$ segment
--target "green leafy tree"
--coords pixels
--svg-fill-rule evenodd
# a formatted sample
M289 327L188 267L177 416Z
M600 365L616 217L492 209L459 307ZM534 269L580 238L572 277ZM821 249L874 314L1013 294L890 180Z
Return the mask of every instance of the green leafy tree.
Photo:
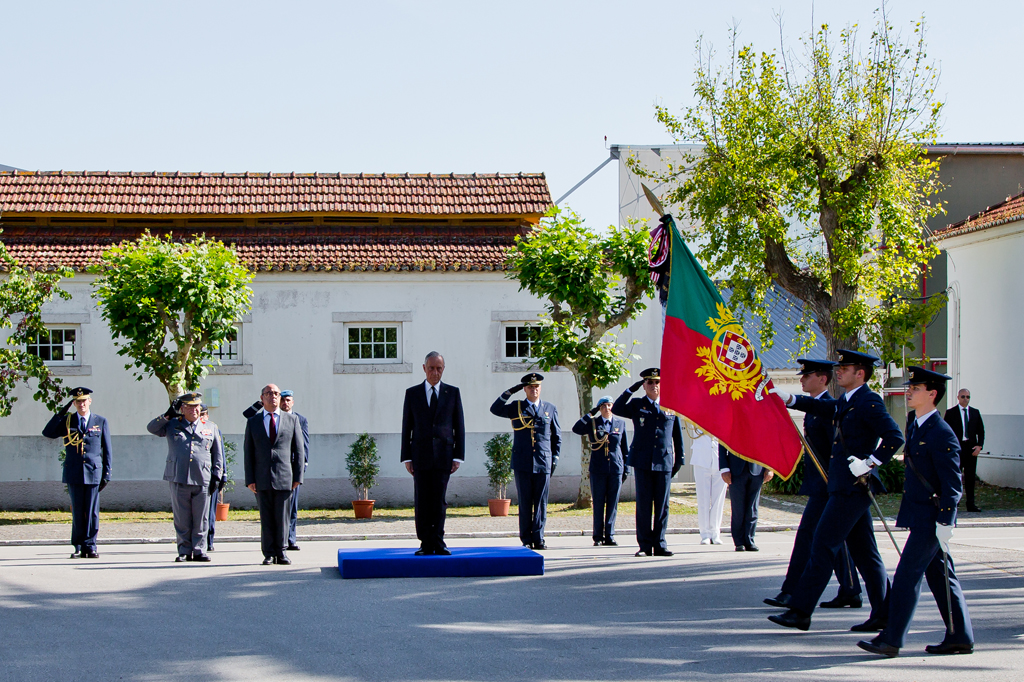
M534 332L533 353L541 369L547 372L558 365L567 368L575 377L580 413L589 412L593 405L593 389L606 387L626 374L626 355L621 344L615 343L612 332L617 328L624 328L646 308L645 299L653 295L654 286L649 276L648 257L649 233L644 229L610 226L602 233L590 230L574 212L553 207L539 225L525 237L519 238L507 254L507 265L511 270L509 277L519 280L520 287L546 301L546 315ZM585 442L581 442L582 477L576 505L584 509L592 504L588 474L590 449Z
M7 250L5 245L0 241L0 272L4 273L0 282L0 328L14 328L6 340L6 345L0 348L0 417L9 416L18 397L11 395L19 383L27 384L32 378L37 382L33 398L55 412L66 399L60 379L52 376L43 359L27 352L25 345L48 333L42 322L41 307L56 296L67 301L72 297L59 286L61 279L73 277L73 272L68 267L57 267L51 272L31 272L20 266Z
M915 24L909 41L892 29L882 8L864 50L857 42L857 26L844 28L835 40L827 24L802 40L803 56L795 58L785 50L757 53L752 46L739 47L733 31L731 63L724 69L714 67L713 52L698 45L699 60L694 86L697 103L678 118L659 105L656 116L678 141L704 144L704 151L661 173L651 173L633 162L635 171L671 183L668 199L684 207L697 226L689 236L698 246L697 254L711 276L722 278L733 291L732 304L760 315L762 344L770 348L774 335L764 298L773 281L807 304L801 326L807 332L812 318L822 330L830 353L839 347L857 348L863 339L890 361L898 358L902 349L945 303L944 295L923 302L912 295L938 249L924 241L926 220L942 208L931 198L939 188L936 161L927 159L923 145L936 139L942 105L934 93L938 71L927 59L924 21ZM805 334L805 348L815 343L813 335Z
M487 460L485 464L488 475L490 485L497 499L506 499L507 485L515 478L511 463L513 444L511 436L507 433L503 433L494 436L485 443L485 453Z
M164 238L146 233L134 242L122 242L103 253L101 264L90 270L98 274L93 295L99 301L103 316L113 335L118 354L130 358L132 362L124 366L140 380L152 374L163 384L170 399L199 387L215 347L235 333L235 321L250 310L252 273L239 263L234 250L218 241L199 236L190 241L175 242L170 235Z
M346 458L346 464L351 484L360 492L362 500L367 500L370 488L375 487L379 473L379 463L380 459L375 439L367 433L361 433L349 448Z

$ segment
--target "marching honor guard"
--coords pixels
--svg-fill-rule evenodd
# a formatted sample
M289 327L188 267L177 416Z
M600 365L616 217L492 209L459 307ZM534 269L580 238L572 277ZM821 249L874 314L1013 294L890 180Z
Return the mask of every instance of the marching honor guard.
M177 543L177 562L192 561L209 562L211 558L206 554L209 510L210 501L224 475L225 460L219 428L211 421L200 421L202 394L195 392L185 394L176 399L164 414L153 419L147 426L149 433L167 439L168 453L163 479L170 484L172 510Z
M833 420L810 412L805 415L803 425L806 439L813 451L805 450L802 482L798 494L809 496L798 527L786 576L780 593L776 597L764 599L765 604L787 609L808 561L813 537L829 497L827 483L821 474L829 469L835 432ZM833 600L819 604L822 608L862 607L860 583L844 542L836 556L834 572L839 584L839 593ZM826 388L832 377L836 362L825 360L798 359L801 388L814 400L833 400Z
M72 523L71 543L75 546L71 558L98 558L96 541L99 521L99 494L109 482L111 477L111 436L107 421L104 417L91 413L92 389L77 386L69 391L73 399L51 418L43 430L41 435L52 439L61 438L65 453L62 481L67 485L71 501ZM69 411L74 404L75 412Z
M872 640L858 642L859 647L869 652L892 657L898 657L919 599L922 579L926 579L946 626L946 635L940 644L926 646L925 651L932 654L971 654L974 646L973 629L961 586L955 572L948 544L953 534L957 505L962 493L960 473L961 448L956 434L937 412L936 406L944 396L949 376L918 367L910 367L906 396L908 406L913 410L908 416L904 457L906 468L904 491L896 525L910 530L894 578L889 600L888 626Z
M636 487L636 531L639 548L635 556L673 556L668 549L665 535L668 522L671 479L683 464L684 456L681 421L678 415L660 408L660 368L649 368L640 373L641 379L624 391L614 403L612 413L633 421L634 428L633 441L626 464L633 467ZM643 385L645 392L644 397L634 399L630 398Z
M594 546L617 546L614 528L620 491L628 476L628 469L625 463L628 451L628 440L623 419L613 416L611 408L613 400L610 396L603 396L589 413L582 416L572 428L573 432L588 439L591 451L589 469L593 506L593 536Z
M784 614L769 616L769 620L783 626L809 630L813 612L833 573L837 555L845 542L855 566L862 576L872 609L868 620L850 629L859 632L875 632L884 629L887 619L887 574L876 544L870 512L872 492L885 492L877 469L891 459L904 442L899 428L888 413L880 396L865 385L871 377L878 358L861 352L839 349L836 381L845 393L836 400L817 399L807 396L793 396L779 389L771 389L790 407L831 420L835 428L828 474L828 499L813 536L809 559Z
M513 440L512 462L518 499L520 539L523 545L538 550L546 549L544 534L550 479L557 466L561 441L557 409L553 404L540 399L543 374L531 373L522 377L521 383L502 393L490 407L491 414L511 420L514 433ZM508 402L512 395L525 388L526 399Z

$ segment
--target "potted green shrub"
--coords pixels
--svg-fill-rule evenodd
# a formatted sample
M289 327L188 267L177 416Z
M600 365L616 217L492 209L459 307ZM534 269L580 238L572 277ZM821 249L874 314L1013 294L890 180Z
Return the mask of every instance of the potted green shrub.
M508 484L512 481L514 476L511 463L512 451L512 439L509 434L505 433L494 436L485 443L486 465L490 487L497 497L488 500L489 511L491 516L507 516L509 512L510 502L506 495Z
M355 488L361 493L361 499L352 500L356 518L371 518L374 500L368 499L369 489L375 486L377 477L379 473L379 457L375 439L367 433L362 433L350 447L346 459L346 463L350 480Z
M216 521L227 521L230 507L229 503L224 502L224 495L234 490L234 486L232 466L236 461L237 444L232 441L223 440L225 460L225 465L224 476L225 484L224 488L215 495L216 511Z

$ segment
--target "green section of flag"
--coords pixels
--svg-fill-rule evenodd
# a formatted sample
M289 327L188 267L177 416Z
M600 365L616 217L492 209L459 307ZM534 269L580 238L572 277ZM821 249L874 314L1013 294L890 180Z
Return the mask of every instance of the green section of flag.
M718 316L717 305L725 304L719 292L682 238L673 221L669 224L671 228L671 256L672 260L668 302L666 315L679 319L690 329L710 338L714 336L706 322Z

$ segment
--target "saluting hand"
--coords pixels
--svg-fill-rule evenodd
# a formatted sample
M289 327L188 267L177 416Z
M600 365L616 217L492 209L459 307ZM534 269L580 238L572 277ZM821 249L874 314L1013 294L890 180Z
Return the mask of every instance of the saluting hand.
M599 407L595 406L589 412L590 416L595 416L599 411Z
M524 388L525 384L520 383L512 387L505 392L510 395L515 394Z
M632 384L629 388L630 393L634 393L640 389L643 385L646 380L642 379Z

